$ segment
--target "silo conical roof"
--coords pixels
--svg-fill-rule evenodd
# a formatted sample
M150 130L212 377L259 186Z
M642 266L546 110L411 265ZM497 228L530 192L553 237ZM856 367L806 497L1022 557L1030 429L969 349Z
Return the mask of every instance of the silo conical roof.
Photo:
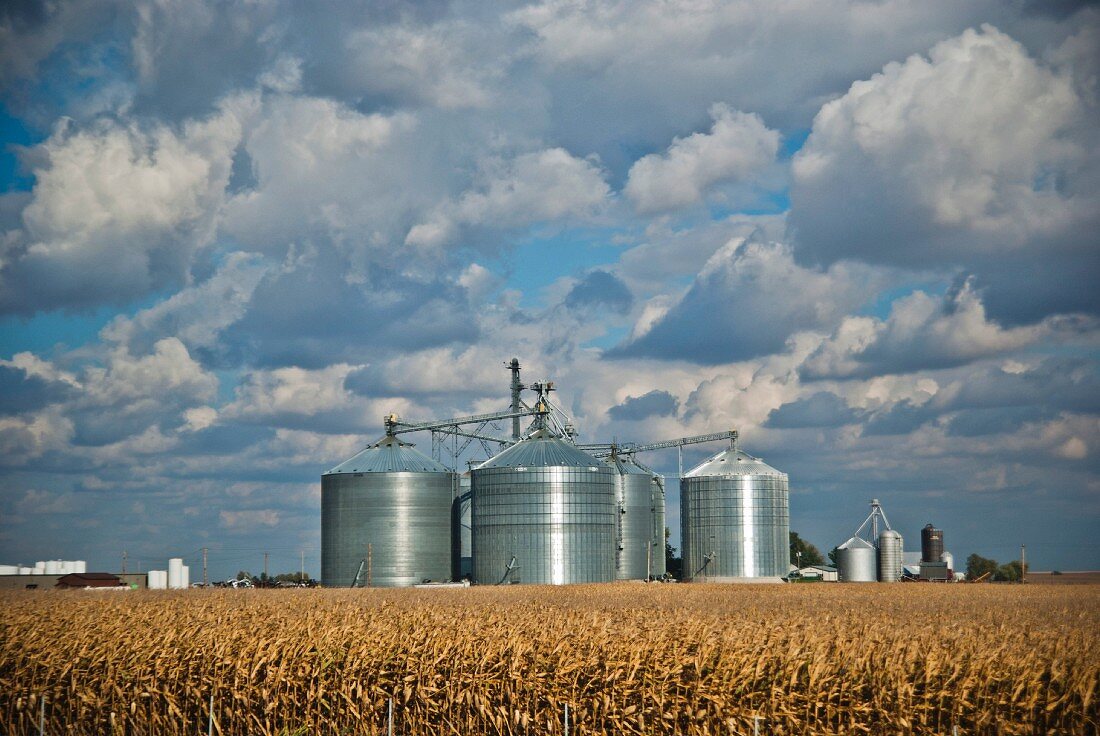
M838 546L838 549L874 549L874 545L859 537L852 537L842 544Z
M387 436L372 444L357 454L322 475L349 473L385 473L389 472L446 473L451 471L442 464L414 449L414 444L399 440L396 436Z
M684 477L739 475L761 475L784 476L787 475L772 467L759 458L754 457L736 448L729 448L708 459L686 473Z
M544 429L540 429L526 439L508 448L476 468L478 470L497 468L532 467L596 467L601 464L598 460Z
M608 457L603 461L605 464L614 468L621 474L626 475L642 475L651 476L655 475L654 471L639 462L630 455L620 455L616 454Z

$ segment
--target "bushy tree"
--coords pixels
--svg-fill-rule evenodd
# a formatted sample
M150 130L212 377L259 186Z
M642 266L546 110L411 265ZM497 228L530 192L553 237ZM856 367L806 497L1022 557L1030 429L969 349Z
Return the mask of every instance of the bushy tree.
M817 565L823 564L824 559L820 551L812 544L805 540L801 539L796 532L789 532L790 554L790 563L796 565L800 562L802 566ZM801 560L799 561L798 552L801 552Z
M998 564L995 560L982 557L976 553L970 555L967 559L967 563L966 574L968 579L974 580L988 573L992 575L998 571Z
M1019 582L1022 578L1022 569L1020 561L1014 560L998 567L993 577L994 580L1008 582Z

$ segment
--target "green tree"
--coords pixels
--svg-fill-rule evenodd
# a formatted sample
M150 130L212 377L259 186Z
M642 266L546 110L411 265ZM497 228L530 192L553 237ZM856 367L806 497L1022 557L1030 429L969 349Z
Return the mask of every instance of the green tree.
M967 559L967 563L966 574L968 579L974 580L988 573L992 575L998 571L998 564L995 560L982 557L976 553L970 555Z
M247 579L252 581L253 577L249 571L240 570L234 578L239 581Z
M1012 582L1018 582L1022 579L1021 570L1021 564L1019 560L1014 560L998 567L992 579L999 581Z
M835 547L829 551L828 556L830 563L833 567L837 567L837 560L839 547Z
M812 544L805 540L801 539L796 532L789 532L790 556L790 563L805 566L823 564L824 559L820 551Z
M666 526L665 533L665 545L666 571L674 578L678 580L682 579L682 558L676 555L677 548L673 547L670 542L670 529Z

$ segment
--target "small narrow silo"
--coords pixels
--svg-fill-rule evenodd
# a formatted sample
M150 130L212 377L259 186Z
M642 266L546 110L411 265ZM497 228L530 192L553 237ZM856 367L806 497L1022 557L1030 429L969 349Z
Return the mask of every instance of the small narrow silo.
M876 582L878 577L877 572L877 550L872 544L859 537L852 537L837 548L837 563L838 579L842 582Z
M681 481L681 526L683 553L683 571L686 580L719 580L737 578L781 578L789 571L789 517L788 476L755 457L741 451L734 445L710 458L686 474Z
M664 528L664 496L662 479L650 469L641 464L631 455L622 455L616 452L606 459L605 463L616 471L617 479L617 499L618 507L616 539L616 580L644 580L647 576L662 577L665 571Z
M510 447L471 471L472 504L471 511L474 580L482 584L509 582L557 584L611 581L615 579L616 491L616 471L546 430L541 428L526 439Z
M443 465L414 449L413 445L389 435L322 475L322 507L321 552L322 582L326 587L366 586L389 587L409 586L427 580L446 580L451 572L451 514L454 474Z
M458 481L459 485L457 495L452 503L451 516L451 580L458 581L472 576L471 478L470 471L460 475Z
M878 581L883 582L895 582L900 581L903 573L903 542L902 535L894 530L888 529L879 534L878 545Z

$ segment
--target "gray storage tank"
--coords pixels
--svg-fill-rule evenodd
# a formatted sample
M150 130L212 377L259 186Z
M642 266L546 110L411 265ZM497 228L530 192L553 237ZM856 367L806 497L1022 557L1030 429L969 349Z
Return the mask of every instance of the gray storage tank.
M603 461L615 470L617 477L617 496L618 510L616 542L616 580L635 580L663 576L665 571L664 528L664 498L663 479L632 456L615 453Z
M611 581L615 579L616 471L544 429L539 430L471 471L473 579L482 585L509 582L556 584Z
M886 529L879 535L878 546L878 581L883 582L895 582L900 581L903 573L903 542L902 535L894 530Z
M451 510L455 475L444 466L393 436L387 436L322 475L321 583L327 587L347 587L353 585L370 548L369 574L371 586L392 587L413 585L426 580L447 580L451 571ZM368 583L368 566L364 564L358 582L361 587Z
M789 517L788 476L732 445L688 472L681 481L681 524L684 580L718 580L736 578L781 578L789 571Z
M852 537L837 548L837 562L838 580L842 582L877 582L877 551L873 545L859 537Z

